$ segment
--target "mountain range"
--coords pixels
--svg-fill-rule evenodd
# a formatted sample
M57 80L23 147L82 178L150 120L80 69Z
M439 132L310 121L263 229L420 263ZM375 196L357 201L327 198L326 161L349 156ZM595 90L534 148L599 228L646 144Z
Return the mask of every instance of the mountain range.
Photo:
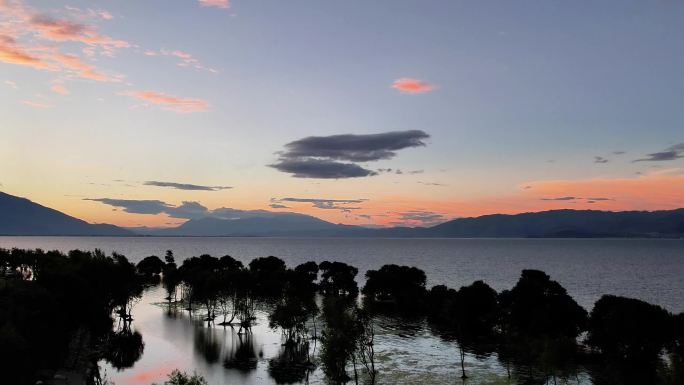
M40 235L47 236L51 235L58 236L130 236L135 234L128 230L110 224L90 224L84 221L65 214L53 209L42 206L27 199L14 196L0 192L0 235Z
M684 237L684 209L660 211L625 211L619 212L588 210L556 210L509 215L499 214L468 218L459 218L431 227L400 227L373 229L364 227L331 223L309 215L287 212L253 211L243 218L223 219L208 217L189 220L175 228L123 228L107 224L92 224L22 198L0 192L0 235L36 235L127 236L220 236L337 237L423 237L466 238L489 237L495 238L508 237L536 238L609 237L632 237L679 238Z

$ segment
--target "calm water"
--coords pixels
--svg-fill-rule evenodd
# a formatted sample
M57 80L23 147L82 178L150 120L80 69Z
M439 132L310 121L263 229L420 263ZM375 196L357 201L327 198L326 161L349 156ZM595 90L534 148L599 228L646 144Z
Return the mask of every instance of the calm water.
M426 271L430 285L443 284L457 288L480 278L499 291L514 286L523 268L543 269L563 285L576 300L587 309L603 294L615 294L639 298L662 306L673 312L684 312L684 240L512 239L301 239L279 238L139 238L75 237L0 237L0 247L41 248L63 250L100 248L107 252L118 251L135 262L149 255L163 255L167 249L173 250L178 260L205 253L220 256L227 254L246 262L257 256L276 255L292 266L308 261L337 260L359 267L359 282L366 270L390 263L417 266ZM159 304L165 295L158 289L149 290L134 310L134 328L142 333L146 351L133 368L119 371L103 364L109 378L119 385L159 383L172 368L201 372L212 384L275 384L269 373L269 366L281 349L280 332L269 329L265 313L260 313L258 324L249 340L221 327L208 328L188 317L187 313L169 314ZM435 337L424 324L400 324L391 320L378 320L377 339L381 383L413 384L418 383L451 383L457 379L458 345ZM488 356L468 356L469 384L506 383L506 371L493 354ZM256 368L246 371L224 367L224 361L230 359L240 347L254 353ZM318 369L309 378L311 384L323 382ZM588 377L580 375L580 383L590 384Z

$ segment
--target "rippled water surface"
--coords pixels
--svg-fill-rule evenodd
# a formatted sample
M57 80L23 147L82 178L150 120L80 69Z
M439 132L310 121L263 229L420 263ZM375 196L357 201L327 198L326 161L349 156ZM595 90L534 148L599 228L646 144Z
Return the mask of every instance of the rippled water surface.
M107 252L118 251L135 263L147 255L163 255L167 249L173 250L178 260L205 253L220 256L227 254L246 262L257 256L275 255L285 260L290 267L308 261L336 260L354 265L360 269L358 280L361 285L365 271L390 263L418 266L427 272L428 285L443 284L457 288L481 279L497 290L508 289L516 283L522 269L531 268L544 270L568 289L569 294L588 310L602 294L614 294L638 298L661 305L673 312L684 312L684 240L600 239L301 239L279 238L162 238L54 237L0 237L0 247L42 248L63 250L100 248ZM195 370L206 377L211 384L275 384L268 367L281 351L280 331L269 329L265 312L260 312L251 337L236 334L237 330L216 326L208 328L202 322L191 319L186 312L170 312L163 305L164 291L154 288L146 292L134 309L133 327L142 333L145 345L144 354L134 367L120 371L104 365L108 377L118 385L160 383L172 368ZM454 383L458 378L458 344L436 337L423 322L409 323L379 318L376 322L378 364L380 369L380 383L403 384ZM508 384L507 370L494 354L469 353L466 362L470 384ZM248 351L254 358L251 368L239 368L230 365L231 357ZM309 383L323 383L321 370L309 374ZM592 383L581 373L572 383Z

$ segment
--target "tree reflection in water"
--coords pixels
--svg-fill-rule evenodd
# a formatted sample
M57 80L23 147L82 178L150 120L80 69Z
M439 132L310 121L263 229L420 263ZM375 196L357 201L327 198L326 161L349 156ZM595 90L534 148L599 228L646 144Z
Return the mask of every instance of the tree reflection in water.
M269 360L268 373L274 379L277 384L283 384L308 383L309 376L315 369L315 365L309 361L309 343L306 342L298 344L284 344L277 356Z
M228 346L227 353L223 361L223 366L228 369L236 369L243 372L248 372L256 369L258 360L258 356L262 355L257 353L257 349L254 336L250 333L236 333L233 331L231 342Z
M132 367L142 356L144 349L144 344L142 336L139 332L126 328L116 332L112 332L108 335L106 343L107 349L103 358L118 370L121 370Z
M221 347L219 338L216 335L216 330L213 328L206 328L202 322L194 321L194 348L197 353L205 359L207 363L213 364L219 361L221 352Z

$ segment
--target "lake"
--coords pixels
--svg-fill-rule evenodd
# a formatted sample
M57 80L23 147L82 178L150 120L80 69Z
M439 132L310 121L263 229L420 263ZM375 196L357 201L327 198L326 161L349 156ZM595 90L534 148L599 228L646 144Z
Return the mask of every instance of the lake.
M326 260L346 262L359 268L357 280L362 285L364 271L392 263L419 267L427 273L428 286L443 284L456 288L481 279L498 291L511 288L519 277L521 270L530 268L543 270L563 285L579 304L590 310L594 302L603 294L613 294L637 298L660 305L673 312L684 312L684 240L620 239L354 239L218 238L0 237L0 247L40 248L48 250L101 249L108 253L116 250L136 262L149 255L162 256L167 249L173 250L177 260L206 253L216 256L229 255L246 263L255 257L272 255L282 258L291 267L310 260L320 262ZM160 383L171 369L179 368L204 375L211 384L276 384L270 371L281 351L280 331L269 329L265 310L260 312L252 336L238 335L234 329L217 326L208 328L199 321L191 319L186 312L170 312L162 305L164 294L160 288L149 289L133 310L133 327L143 335L145 346L144 354L134 367L119 371L103 363L102 370L117 385ZM376 320L378 358L381 376L378 382L402 384L454 382L457 378L458 346L437 336L421 320L414 323L380 318ZM474 354L467 355L468 383L507 383L507 371L494 354ZM235 368L226 364L235 353L249 351L255 358L255 368ZM321 371L317 370L308 375L310 384L323 383ZM580 373L576 381L586 384L593 383L588 373Z

